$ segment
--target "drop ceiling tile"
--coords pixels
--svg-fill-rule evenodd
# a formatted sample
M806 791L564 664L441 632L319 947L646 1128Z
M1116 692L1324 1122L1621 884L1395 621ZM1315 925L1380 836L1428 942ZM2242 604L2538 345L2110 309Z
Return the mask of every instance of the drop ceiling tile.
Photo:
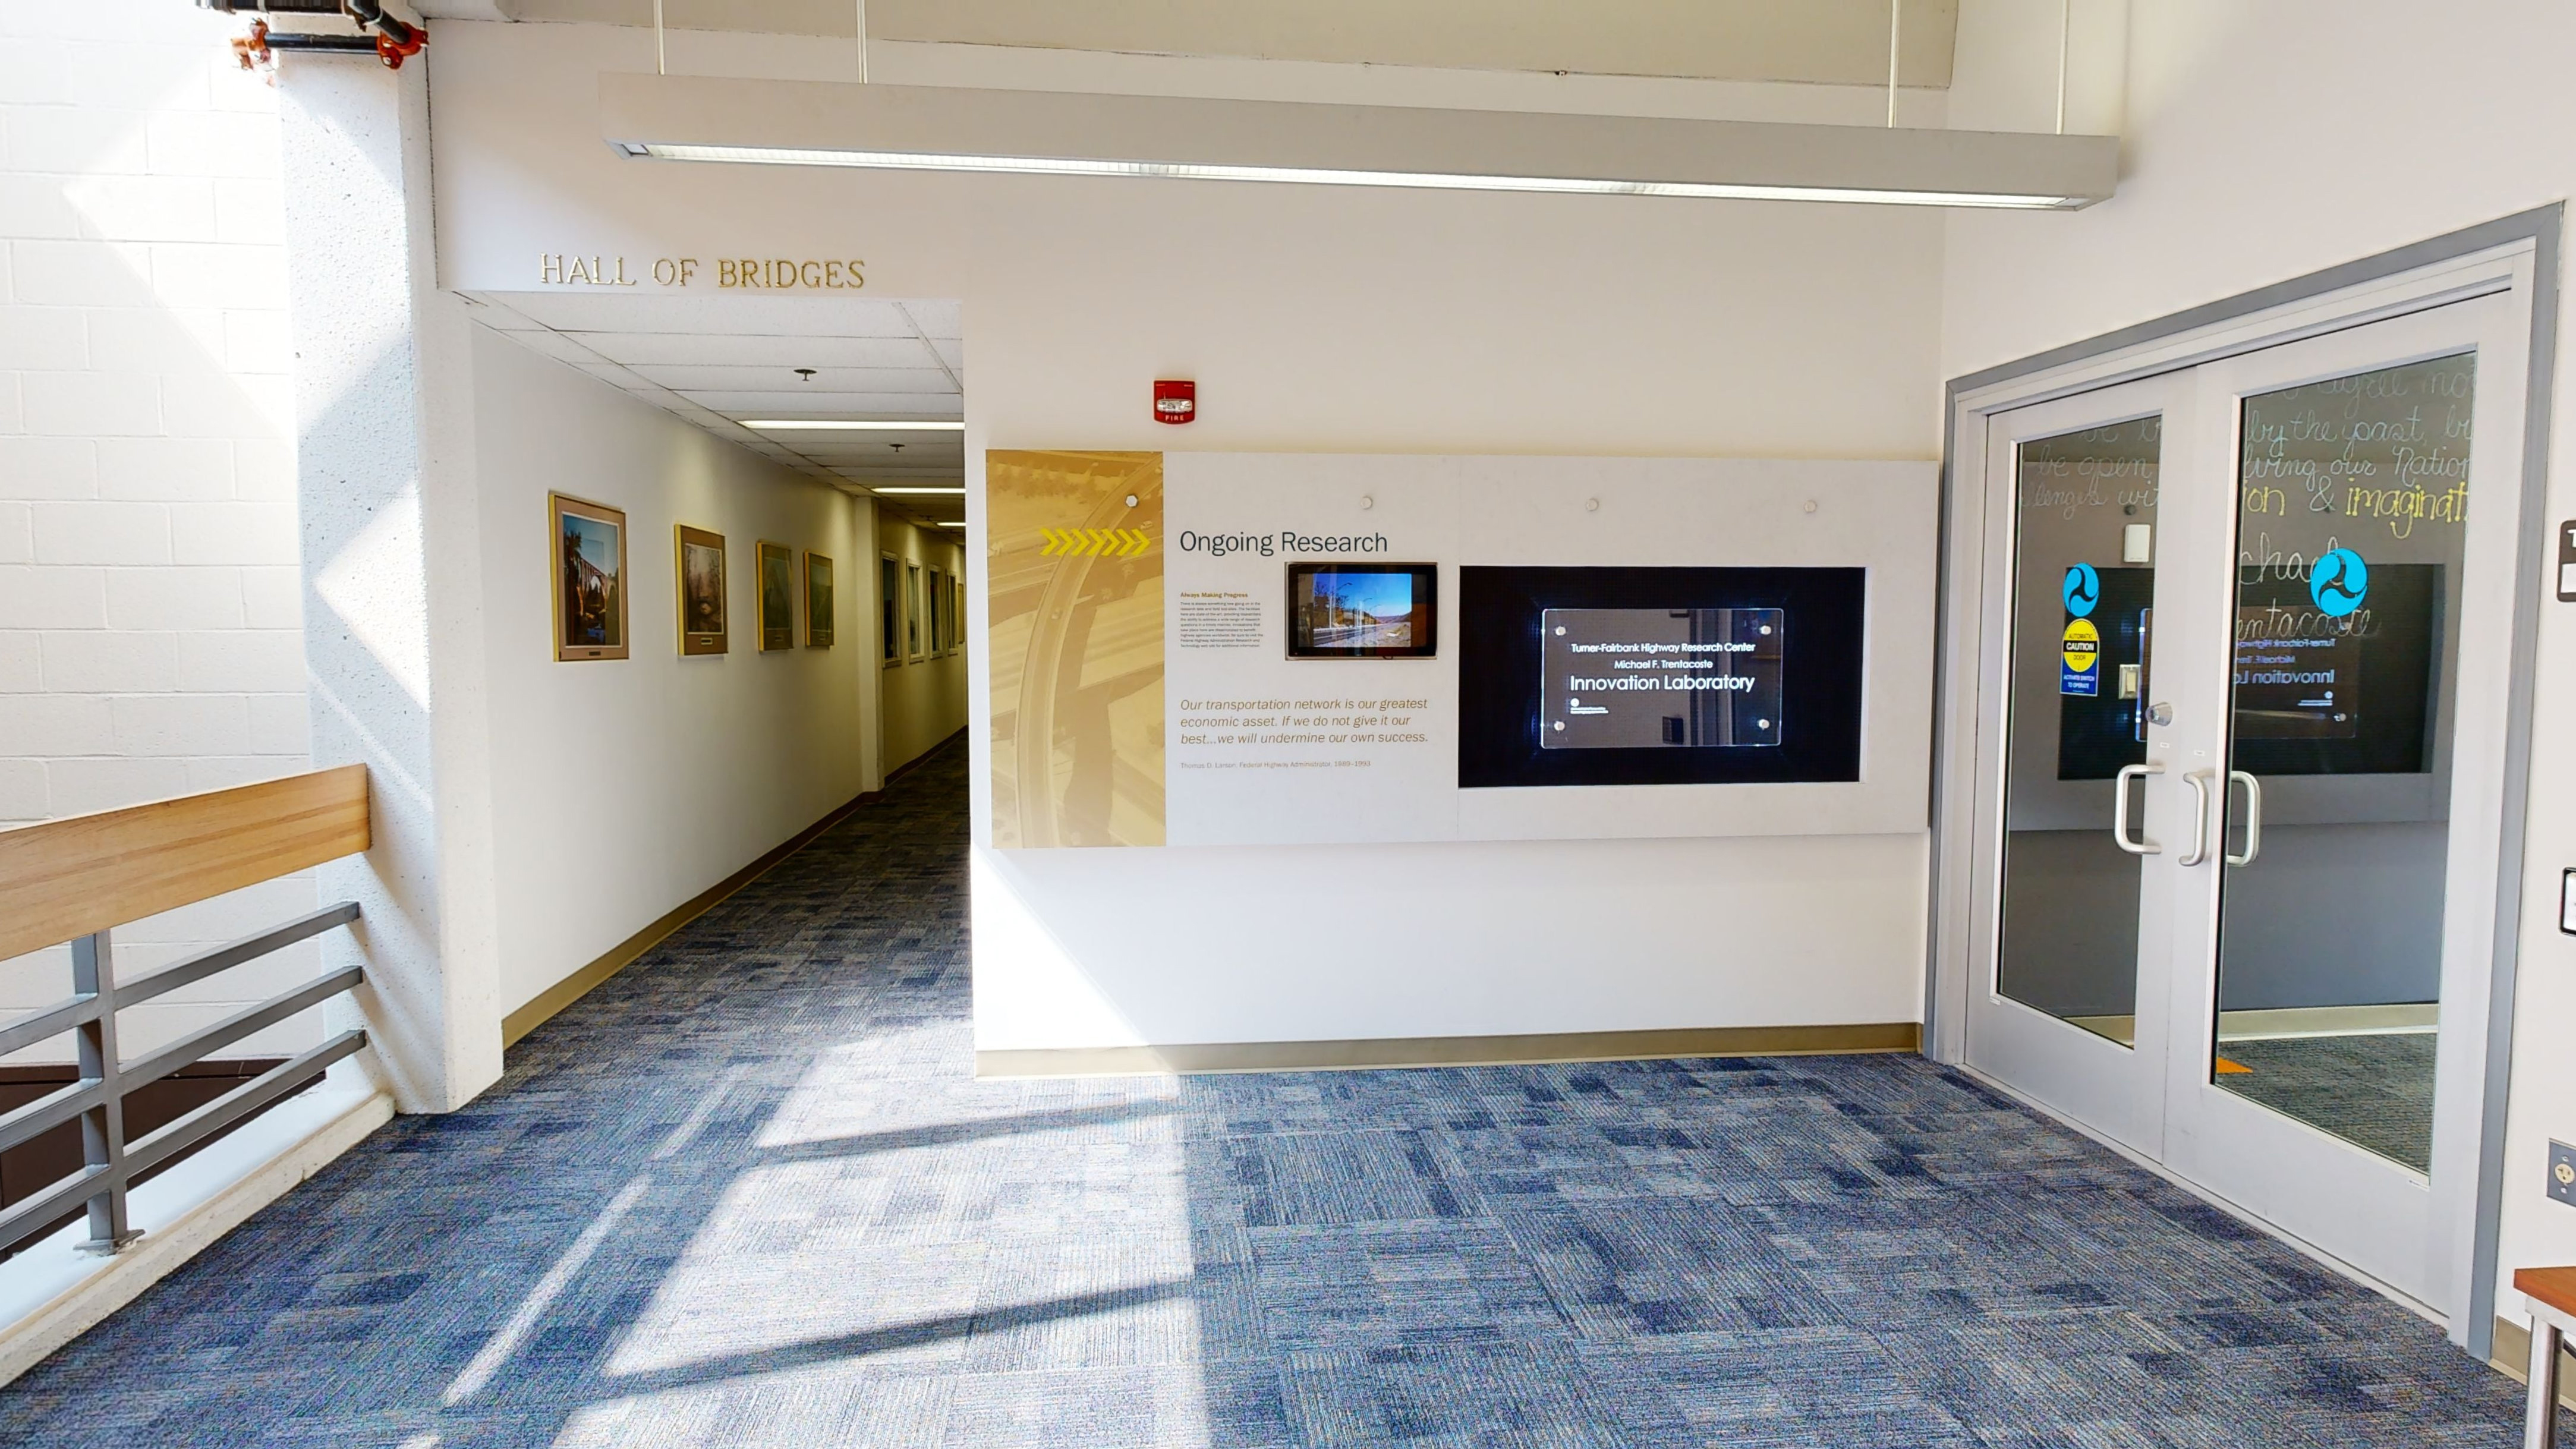
M475 321L499 331L515 332L539 329L542 325L493 297L476 293L458 293L467 303L466 314Z
M955 467L963 464L963 448L926 445L908 445L899 450L880 444L868 447L823 447L796 440L782 440L781 445L798 455L834 466L882 466L909 461L919 466Z
M500 335L543 356L577 366L597 363L599 359L576 342L558 333L541 328L531 330L503 331Z
M933 394L956 398L959 392L947 373L939 368L818 368L811 380L800 379L791 368L780 366L692 366L661 364L630 364L638 374L658 384L682 392L753 392L791 394L814 399L808 411L838 407L837 397L849 394Z
M581 333L583 342L602 354L629 365L814 367L821 368L933 367L936 361L928 345L914 337L807 336L788 337L678 332L591 332Z
M813 392L769 391L727 391L680 389L679 394L711 410L737 417L793 418L875 417L945 420L962 419L962 401L956 394L854 392L824 395L827 400L818 401Z
M962 306L954 300L934 299L909 299L901 302L900 307L919 327L923 334L935 340L962 340Z
M797 337L917 338L908 314L892 300L867 300L813 295L771 296L646 292L615 289L490 293L488 297L558 331L671 332Z

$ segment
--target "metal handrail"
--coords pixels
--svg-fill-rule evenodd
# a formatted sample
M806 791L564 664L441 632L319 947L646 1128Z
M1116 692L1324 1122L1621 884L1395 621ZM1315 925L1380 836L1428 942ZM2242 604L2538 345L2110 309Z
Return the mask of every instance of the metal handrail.
M116 1013L361 918L357 902L343 902L188 958L121 987L115 980L108 929L73 940L74 995L0 1028L0 1055L70 1031L77 1035L80 1079L0 1117L0 1152L75 1120L82 1124L85 1166L0 1213L0 1252L13 1251L72 1208L86 1201L91 1235L84 1250L113 1254L141 1235L128 1222L126 1197L135 1179L318 1079L329 1067L367 1045L364 1030L346 1030L133 1142L126 1139L124 1106L127 1095L195 1064L209 1054L363 983L364 968L350 965L235 1014L136 1060L123 1060L116 1046Z

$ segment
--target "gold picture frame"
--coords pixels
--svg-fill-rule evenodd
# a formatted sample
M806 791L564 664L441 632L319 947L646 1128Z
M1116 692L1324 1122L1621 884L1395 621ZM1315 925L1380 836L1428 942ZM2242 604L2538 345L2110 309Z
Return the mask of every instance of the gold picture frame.
M900 645L901 615L900 582L900 561L895 554L888 552L880 554L878 622L880 633L880 668L894 669L903 663Z
M923 565L917 560L906 559L904 565L905 603L905 650L907 662L923 662L928 656L925 646L926 638L925 598L923 586Z
M683 656L720 655L729 652L725 540L722 534L678 524L675 528L675 561L680 651Z
M835 642L835 567L832 558L809 549L804 552L806 611L806 645L810 648L831 648Z
M763 541L757 543L757 572L759 647L762 652L791 649L795 646L795 564L793 550L787 545Z
M627 579L627 518L623 510L557 493L548 493L550 578L555 659L566 662L629 658Z

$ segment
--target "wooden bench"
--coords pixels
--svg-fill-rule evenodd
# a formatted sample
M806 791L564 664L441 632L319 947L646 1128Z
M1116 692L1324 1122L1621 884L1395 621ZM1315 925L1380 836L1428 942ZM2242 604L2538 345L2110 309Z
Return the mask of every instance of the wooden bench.
M2528 1374L2525 1449L2552 1449L2559 1387L2560 1351L2565 1336L2576 1331L2576 1265L2517 1269L2512 1283L2527 1298L2533 1318Z

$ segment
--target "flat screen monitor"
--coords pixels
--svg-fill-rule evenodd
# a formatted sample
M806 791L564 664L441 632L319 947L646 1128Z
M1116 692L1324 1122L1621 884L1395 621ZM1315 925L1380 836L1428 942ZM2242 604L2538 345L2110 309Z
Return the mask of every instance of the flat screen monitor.
M1298 562L1287 565L1288 657L1295 659L1356 658L1430 658L1436 654L1438 569L1435 564Z
M1459 572L1460 785L1469 788L1855 781L1859 779L1867 572L1842 567L1466 566Z
M1782 671L1786 613L1778 607L1714 608L1549 608L1540 613L1545 723L1538 740L1543 749L1777 748L1783 735Z

